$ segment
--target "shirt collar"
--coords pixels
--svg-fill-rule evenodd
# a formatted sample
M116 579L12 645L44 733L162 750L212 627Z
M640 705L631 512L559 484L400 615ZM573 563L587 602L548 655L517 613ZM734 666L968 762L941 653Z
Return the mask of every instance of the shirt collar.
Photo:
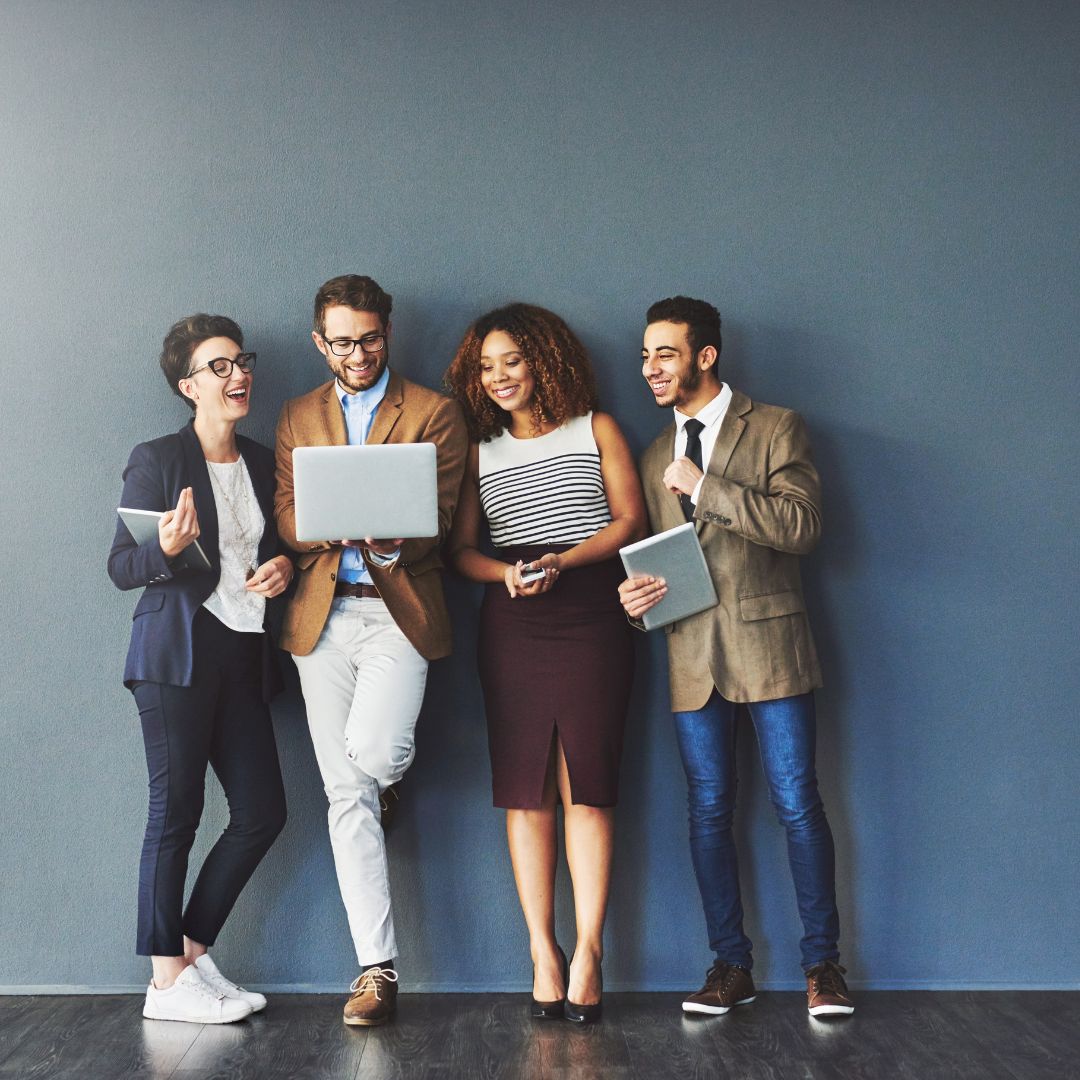
M343 409L348 410L358 405L366 411L370 411L380 404L385 395L389 379L390 371L387 365L377 382L370 387L355 394L351 394L344 390L340 383L335 378L335 388Z
M708 429L715 421L725 413L732 398L732 391L728 384L722 382L720 392L693 417L701 422ZM676 407L673 411L678 432L682 431L686 423L691 417L683 413Z

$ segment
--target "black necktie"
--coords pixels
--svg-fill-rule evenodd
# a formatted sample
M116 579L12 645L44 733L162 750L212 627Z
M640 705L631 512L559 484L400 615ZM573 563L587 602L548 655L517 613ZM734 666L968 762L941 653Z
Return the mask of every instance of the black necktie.
M701 441L700 437L705 425L697 419L688 419L684 426L686 438L685 456L699 468L703 470ZM685 494L680 494L680 500L685 518L689 521L694 517L694 504L690 496Z

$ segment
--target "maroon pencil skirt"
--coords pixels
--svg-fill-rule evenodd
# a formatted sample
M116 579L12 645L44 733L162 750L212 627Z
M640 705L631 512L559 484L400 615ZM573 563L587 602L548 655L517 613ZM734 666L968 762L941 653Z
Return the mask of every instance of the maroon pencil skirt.
M478 645L479 672L485 700L495 807L534 809L540 808L553 736L564 746L573 803L607 807L616 805L623 737L634 666L633 633L618 602L618 585L625 575L618 558L563 572L550 592L537 596L511 598L502 583L487 585L482 607ZM499 548L500 559L530 562L548 552L561 552L569 545L527 546Z

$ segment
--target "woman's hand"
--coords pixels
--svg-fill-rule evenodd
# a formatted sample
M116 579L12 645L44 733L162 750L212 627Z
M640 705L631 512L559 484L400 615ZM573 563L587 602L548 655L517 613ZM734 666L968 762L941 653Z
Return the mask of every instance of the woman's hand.
M561 558L558 554L548 553L540 559L528 564L519 561L515 564L507 566L504 576L504 582L512 599L518 596L531 597L550 591L558 579L561 568ZM544 576L530 583L522 582L522 571L544 568Z
M200 535L200 531L191 486L181 491L176 508L164 513L158 522L158 533L161 550L167 558L173 558L181 553Z
M269 599L277 596L285 590L291 582L294 570L291 560L286 555L278 555L260 566L246 584L246 589Z

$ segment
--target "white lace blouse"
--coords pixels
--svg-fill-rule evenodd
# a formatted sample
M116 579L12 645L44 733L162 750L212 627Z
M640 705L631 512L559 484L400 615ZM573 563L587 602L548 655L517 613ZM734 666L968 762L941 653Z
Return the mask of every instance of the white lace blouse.
M265 598L246 589L249 572L258 566L258 549L265 523L246 465L241 457L234 463L207 462L217 510L221 574L217 587L204 603L205 607L230 629L242 632L262 632L265 612Z

